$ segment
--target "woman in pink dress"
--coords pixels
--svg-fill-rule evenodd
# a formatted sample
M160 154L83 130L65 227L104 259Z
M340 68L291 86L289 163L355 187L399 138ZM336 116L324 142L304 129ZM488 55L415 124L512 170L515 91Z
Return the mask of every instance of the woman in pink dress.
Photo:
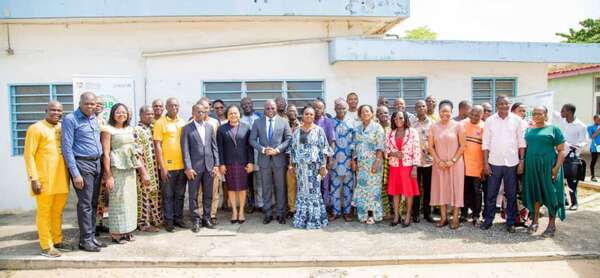
M406 212L405 219L402 223L402 227L408 227L411 223L411 212L414 196L419 196L419 188L416 177L417 177L416 169L420 160L421 152L417 130L411 128L407 112L394 112L391 121L391 130L386 133L386 140L385 153L388 158L389 169L388 186L387 190L389 195L393 196L394 219L390 226L395 226L401 221L400 216L400 195L405 196L406 202Z
M465 139L462 124L451 119L453 104L448 100L444 100L439 103L439 109L440 121L432 125L429 131L429 151L432 155L433 159L432 177L431 186L431 206L440 206L441 217L436 226L440 228L448 225L447 213L449 205L453 207L451 229L457 229L459 226L459 210L463 205L464 179L465 174L464 163L462 156L465 144Z

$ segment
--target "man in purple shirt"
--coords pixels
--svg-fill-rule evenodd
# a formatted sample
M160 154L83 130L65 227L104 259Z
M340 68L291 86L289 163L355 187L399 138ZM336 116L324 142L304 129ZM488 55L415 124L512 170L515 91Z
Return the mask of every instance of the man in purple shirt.
M327 163L328 173L322 180L321 185L321 191L325 206L330 212L329 181L330 177L329 173L332 168L332 157L331 155L335 145L335 140L336 136L335 129L335 124L333 120L325 116L325 104L323 100L318 99L313 102L313 107L315 111L315 124L323 129L327 138L330 148L328 151Z

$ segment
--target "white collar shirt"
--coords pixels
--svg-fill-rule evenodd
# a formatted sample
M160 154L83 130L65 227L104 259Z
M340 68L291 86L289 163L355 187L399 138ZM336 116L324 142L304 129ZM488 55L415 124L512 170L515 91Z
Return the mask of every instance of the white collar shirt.
M488 163L495 166L503 166L512 167L518 165L519 161L519 149L527 147L524 137L524 131L522 127L522 119L512 113L508 113L508 116L503 119L496 113L488 118L485 122L483 136L482 150L489 150Z
M587 130L585 124L576 118L572 123L568 123L565 118L562 118L559 124L559 128L563 133L567 147L572 147L576 149L576 153L578 157L585 146L588 142Z

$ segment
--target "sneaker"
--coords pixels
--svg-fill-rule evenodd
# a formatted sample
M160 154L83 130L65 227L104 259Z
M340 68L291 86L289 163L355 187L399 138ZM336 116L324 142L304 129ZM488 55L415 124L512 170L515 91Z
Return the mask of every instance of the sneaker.
M578 205L576 204L571 206L570 205L569 210L573 211L577 211L578 209Z
M591 180L593 182L598 182L597 178L596 177L592 177Z
M51 247L52 248L44 249L42 250L40 254L41 255L45 257L54 258L60 257L62 254L61 252L56 249Z
M54 248L60 250L58 251L66 252L70 252L74 250L73 246L67 243L62 242L60 243L54 244Z

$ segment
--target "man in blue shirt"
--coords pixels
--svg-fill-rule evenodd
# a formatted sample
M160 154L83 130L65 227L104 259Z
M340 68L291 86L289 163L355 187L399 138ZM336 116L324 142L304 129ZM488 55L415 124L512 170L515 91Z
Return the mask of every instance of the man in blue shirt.
M80 234L79 249L90 252L99 252L101 247L106 247L106 245L95 238L95 231L96 215L101 177L101 169L100 158L102 154L102 149L100 141L100 127L94 112L96 105L96 96L90 92L81 93L78 109L64 118L62 125L62 150L78 199L77 208L77 212Z
M595 175L595 165L599 155L600 151L600 113L593 116L594 124L587 127L588 136L591 138L590 148L591 158L590 168L591 176L591 181L597 182Z

